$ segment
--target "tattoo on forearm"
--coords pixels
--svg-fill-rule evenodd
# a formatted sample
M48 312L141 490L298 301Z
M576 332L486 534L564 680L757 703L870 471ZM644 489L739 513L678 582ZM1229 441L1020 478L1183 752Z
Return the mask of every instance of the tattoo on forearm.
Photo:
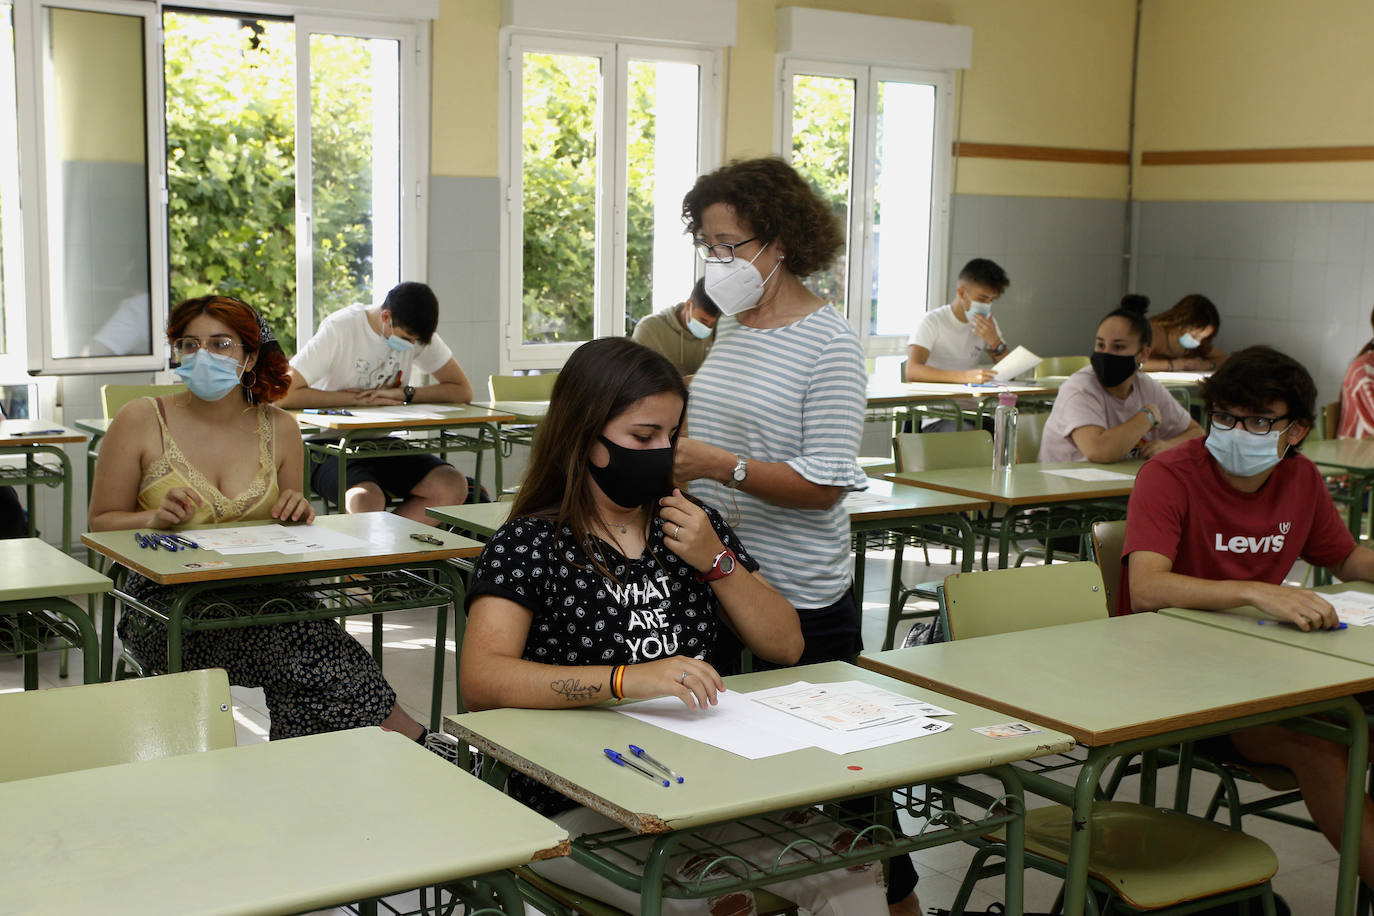
M597 698L601 693L602 684L583 684L580 680L573 678L563 679L550 682L551 689L568 701L579 701Z

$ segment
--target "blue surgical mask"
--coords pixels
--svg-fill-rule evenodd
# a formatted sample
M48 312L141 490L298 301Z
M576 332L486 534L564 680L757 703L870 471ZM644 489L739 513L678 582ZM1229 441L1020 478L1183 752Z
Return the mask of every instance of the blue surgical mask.
M1195 349L1201 346L1203 343L1191 334L1193 333L1185 331L1178 339L1181 346L1186 349Z
M969 312L986 318L991 316L992 312L992 304L975 301L971 300L969 306Z
M184 383L193 395L205 401L217 401L228 395L240 382L242 371L238 362L231 357L209 353L202 349L187 357L173 371Z
M1281 459L1277 445L1284 431L1275 429L1264 435L1258 435L1247 432L1238 424L1233 429L1225 430L1214 427L1210 430L1206 439L1206 447L1225 472L1236 477L1251 477L1273 468Z
M697 319L689 312L686 321L686 327L693 336L698 339L705 339L711 336L713 329L709 327Z
M415 345L411 341L398 337L395 333L393 324L390 329L390 333L384 337L387 346L394 351L401 352L406 352L412 350Z

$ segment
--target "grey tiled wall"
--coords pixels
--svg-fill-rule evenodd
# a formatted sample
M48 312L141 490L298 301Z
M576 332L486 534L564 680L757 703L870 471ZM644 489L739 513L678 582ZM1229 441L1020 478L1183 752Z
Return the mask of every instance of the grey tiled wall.
M1374 303L1374 203L1232 202L1147 202L1140 205L1135 288L1151 297L1160 312L1188 293L1204 293L1216 303L1223 320L1217 343L1227 353L1258 342L1274 345L1304 363L1317 380L1321 404L1337 399L1345 367L1371 335L1370 313Z
M1118 302L1125 287L1125 202L1075 199L956 195L953 202L951 257L948 298L952 298L959 269L973 257L987 257L1002 265L1012 284L994 312L1009 344L1023 344L1041 356L1089 353L1097 320Z

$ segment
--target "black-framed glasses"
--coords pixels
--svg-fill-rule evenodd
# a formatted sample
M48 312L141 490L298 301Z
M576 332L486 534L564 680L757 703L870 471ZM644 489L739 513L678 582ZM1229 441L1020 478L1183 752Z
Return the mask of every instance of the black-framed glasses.
M1246 432L1257 435L1266 435L1271 432L1277 422L1288 420L1292 418L1286 415L1278 417L1252 416L1238 416L1225 411L1213 410L1209 416L1211 425L1216 428L1227 430L1235 428L1239 423Z
M208 338L185 337L175 340L172 344L172 354L175 361L180 362L203 349L212 354L229 356L237 349L242 349L243 345L224 335L214 335Z
M693 240L694 247L700 257L704 260L715 260L727 264L735 259L735 250L739 247L750 242L757 241L759 237L754 236L737 243L720 243L712 244L703 239L698 238Z

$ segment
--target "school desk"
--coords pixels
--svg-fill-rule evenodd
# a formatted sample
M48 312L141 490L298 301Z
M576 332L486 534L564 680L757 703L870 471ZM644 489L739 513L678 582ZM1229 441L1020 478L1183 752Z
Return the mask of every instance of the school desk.
M947 731L843 756L812 748L751 760L619 714L608 706L555 710L497 709L446 718L445 730L501 764L488 777L502 780L504 767L526 774L616 822L617 830L573 838L571 854L579 863L643 894L643 913L657 916L662 896L703 898L733 887L757 887L785 878L878 859L963 839L988 829L995 822L1007 824L1013 863L1006 871L1007 912L1021 912L1021 847L1024 810L1017 775L1007 763L1060 752L1073 742L1054 729L1006 739L989 738L970 729L1004 723L1002 714L837 662L735 676L726 679L729 690L750 691L802 681L817 683L860 680L936 704L956 713ZM878 826L866 832L872 845L822 853L817 849L809 862L764 869L740 866L736 878L684 884L665 872L669 858L699 848L693 834L703 828L848 798L888 794L896 789L914 815L937 818L920 835L907 837ZM1005 793L980 818L969 820L941 816L942 806L926 807L911 787L984 772L1001 781ZM633 742L686 778L668 789L606 760L602 748L626 749ZM642 858L643 869L626 867L618 852L651 836L653 851ZM728 846L711 850L711 857L728 852ZM779 828L779 836L796 839Z
M1301 453L1321 467L1325 473L1343 473L1349 476L1349 482L1345 492L1338 499L1347 505L1347 521L1350 532L1358 540L1362 533L1365 502L1374 486L1374 440L1364 439L1339 439L1315 440L1309 436L1302 444Z
M1089 531L1094 521L1124 518L1125 502L1134 485L1134 479L1143 461L1124 461L1111 464L1097 464L1085 462L1049 463L1020 463L1007 470L994 471L989 467L963 468L897 473L888 476L892 481L987 501L1005 508L1004 515L991 519L999 541L998 568L1006 568L1011 540L1029 537L1080 535ZM1084 480L1047 473L1052 470L1099 471L1119 475L1126 475L1126 479ZM1053 531L1035 525L1035 510L1060 509L1066 516L1057 516ZM1058 525L1062 517L1067 526Z
M1043 385L1038 380L1032 384L1010 383L963 384L930 382L899 382L870 376L866 392L866 403L872 419L902 419L897 412L906 411L906 419L919 420L912 408L941 408L952 418L959 418L961 422L979 428L987 407L994 406L1001 393L1012 393L1027 399L1052 399L1057 393L1057 387ZM971 401L977 405L971 409L967 406Z
M0 540L0 614L10 620L0 628L0 655L17 654L24 657L24 689L30 690L38 688L37 652L46 650L46 636L56 635L63 647L81 649L85 684L99 681L99 645L92 617L70 600L70 596L102 594L113 586L109 579L37 538Z
M374 614L373 655L380 666L382 632L375 615L391 611L437 607L431 726L437 728L440 715L448 614L455 608L455 642L461 650L463 627L461 571L449 560L479 554L482 544L385 512L317 516L313 525L360 539L358 546L303 554L271 552L224 554L208 549L171 551L138 547L132 530L86 533L82 539L87 546L117 564L114 589L107 594L102 619L101 673L108 680L113 666L115 600L144 612L167 625L168 671L181 671L183 634L205 630ZM152 596L143 601L129 594L125 582L130 570L160 585L183 585L165 601ZM411 534L436 537L442 543L433 545L412 539ZM273 522L239 522L220 527L267 525ZM272 601L264 601L263 586L273 586ZM194 528L181 532L194 541Z
M1039 774L1021 774L1029 790L1072 806L1075 826L1070 845L1064 912L1076 916L1084 911L1093 796L1102 774L1112 759L1257 726L1305 718L1300 727L1349 746L1345 830L1342 840L1337 913L1349 914L1354 907L1369 726L1354 695L1374 688L1374 668L1163 615L1137 614L879 653L859 658L866 668L1068 733L1089 749L1075 786L1069 787ZM1154 802L1154 785L1148 771L1141 788L1143 803Z
M71 550L71 527L72 479L71 464L63 445L86 442L85 435L52 422L40 420L0 420L0 457L12 455L24 456L24 467L0 466L0 485L23 485L26 489L26 508L29 537L35 536L37 516L36 487L41 485L61 487L62 495L62 549L69 554ZM50 455L56 459L56 464L38 461L40 455Z
M292 412L304 430L330 438L307 438L304 492L309 493L313 462L332 461L337 463L338 485L333 506L335 511L342 512L347 489L346 468L348 460L381 458L418 454L439 454L467 451L475 452L475 478L480 482L483 454L493 452L494 484L498 493L502 485L502 467L497 425L513 420L511 415L468 404L457 405L425 403L402 406L342 408L348 413ZM416 413L416 416L398 417L397 412Z
M0 835L0 861L5 863L5 887L0 914L296 913L367 901L361 911L376 913L374 899L415 888L474 879L490 882L505 913L523 914L523 907L504 869L567 853L567 832L397 733L368 728L302 737L0 783L0 804L9 825Z

